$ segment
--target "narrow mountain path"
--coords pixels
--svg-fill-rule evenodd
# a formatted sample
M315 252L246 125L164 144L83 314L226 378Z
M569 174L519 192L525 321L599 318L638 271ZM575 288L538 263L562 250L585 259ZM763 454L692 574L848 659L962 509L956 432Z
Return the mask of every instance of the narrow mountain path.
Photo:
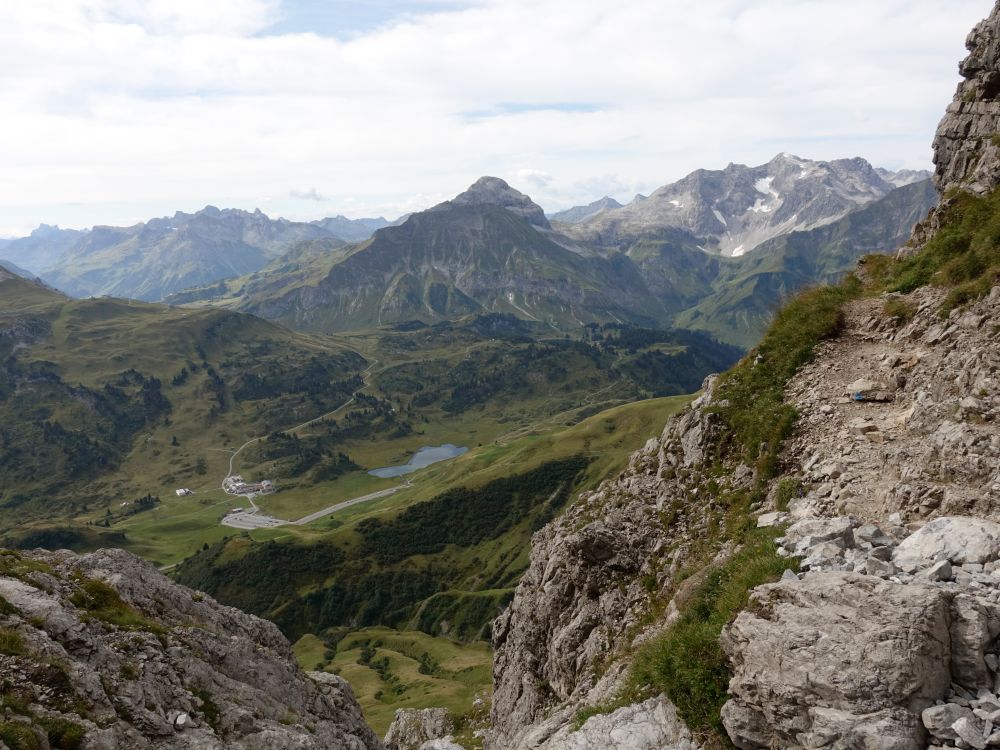
M846 305L844 332L817 347L815 359L800 370L786 388L786 399L801 415L794 435L787 443L781 460L787 467L798 467L804 482L804 496L792 505L798 515L855 515L870 522L883 522L890 514L901 513L904 519L947 514L990 514L1000 507L1000 424L994 419L996 375L1000 368L995 341L998 330L992 322L1000 318L1000 287L989 297L943 320L936 313L946 292L930 287L896 299L909 306L913 317L905 323L885 313L886 296L856 300ZM861 379L878 398L855 398Z
M329 418L335 415L355 402L355 396L353 393L349 399L334 409L291 428L283 431L287 433L293 433ZM225 480L233 476L234 464L235 459L249 446L267 438L267 435L261 435L248 440L232 453L230 458L228 472L221 482L221 488L225 489ZM363 385L360 391L371 385L370 378L372 372L379 362L376 358L362 373ZM361 356L356 350L350 349Z

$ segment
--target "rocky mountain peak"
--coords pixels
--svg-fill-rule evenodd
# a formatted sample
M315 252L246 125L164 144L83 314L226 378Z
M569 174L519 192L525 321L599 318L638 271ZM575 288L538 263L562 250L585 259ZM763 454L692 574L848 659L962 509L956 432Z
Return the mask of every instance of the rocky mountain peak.
M571 227L567 233L575 239L605 247L625 248L643 238L659 237L667 228L689 233L696 245L706 252L733 257L745 255L772 238L796 231L805 231L834 222L848 213L885 196L897 187L895 181L884 177L868 162L861 158L815 161L781 152L763 165L730 164L722 170L699 169L676 182L662 186L645 199L637 199L622 208L610 208L591 215Z
M557 221L565 223L576 223L587 220L606 210L622 208L622 204L610 196L605 196L585 206L578 206L555 213L550 216L553 221Z
M978 24L967 37L966 44L969 54L959 66L959 71L964 78L938 127L934 141L935 184L942 194L956 187L980 194L986 193L1000 185L1000 140L995 138L1000 129L1000 2L989 16Z
M497 205L517 215L536 226L548 229L550 226L542 208L532 201L530 197L513 188L504 180L496 177L486 176L480 178L465 191L451 200L434 207L434 210L457 206Z
M35 238L42 238L60 234L62 231L58 225L51 225L42 223L32 231L29 236Z

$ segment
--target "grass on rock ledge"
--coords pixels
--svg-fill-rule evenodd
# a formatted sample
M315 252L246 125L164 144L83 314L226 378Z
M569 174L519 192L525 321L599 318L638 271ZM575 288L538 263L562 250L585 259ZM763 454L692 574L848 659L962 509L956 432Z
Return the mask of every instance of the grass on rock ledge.
M626 688L613 703L580 711L575 720L579 727L593 714L604 713L665 692L686 724L707 747L730 747L720 717L731 676L728 660L719 643L720 632L745 605L754 587L777 579L785 569L796 569L796 562L780 556L774 541L782 529L757 529L751 506L765 498L769 481L776 476L781 445L791 432L798 414L783 399L786 384L812 356L818 343L839 333L843 327L843 304L863 293L861 282L852 275L838 286L809 289L792 300L780 312L759 346L722 377L717 387L716 410L724 426L714 471L724 473L724 462L742 461L757 468L757 482L749 489L721 493L714 481L707 483L719 509L710 520L708 534L700 540L678 577L679 582L703 570L702 579L678 604L681 616L666 632L644 644L634 656ZM713 565L712 560L726 543L736 548L724 562Z

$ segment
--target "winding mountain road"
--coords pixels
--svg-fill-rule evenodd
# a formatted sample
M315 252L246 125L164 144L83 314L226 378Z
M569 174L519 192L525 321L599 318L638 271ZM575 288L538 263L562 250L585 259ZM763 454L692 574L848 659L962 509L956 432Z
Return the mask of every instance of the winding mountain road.
M250 510L227 514L221 521L222 525L240 529L269 528L286 525L303 525L319 519L345 508L390 495L410 485L408 481L403 484L347 500L325 508L293 521L275 518L264 514L254 501L255 493L232 496L245 498L251 505ZM353 393L348 400L332 410L286 430L287 433L294 433L333 416L357 401ZM235 459L249 446L266 439L267 434L249 439L231 454L227 474L223 479L220 486L226 492L226 480L233 476ZM370 378L379 361L374 358L371 363L362 373L363 389L370 386ZM360 352L352 349L356 353L362 356Z

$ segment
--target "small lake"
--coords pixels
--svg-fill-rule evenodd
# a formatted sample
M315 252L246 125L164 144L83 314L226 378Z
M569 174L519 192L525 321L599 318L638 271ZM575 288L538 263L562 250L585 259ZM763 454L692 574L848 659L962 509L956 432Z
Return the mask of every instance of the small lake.
M461 447L449 444L438 446L427 446L420 449L414 454L406 464L396 466L377 468L367 473L382 478L391 478L404 475L433 464L462 455L468 451L468 447Z

